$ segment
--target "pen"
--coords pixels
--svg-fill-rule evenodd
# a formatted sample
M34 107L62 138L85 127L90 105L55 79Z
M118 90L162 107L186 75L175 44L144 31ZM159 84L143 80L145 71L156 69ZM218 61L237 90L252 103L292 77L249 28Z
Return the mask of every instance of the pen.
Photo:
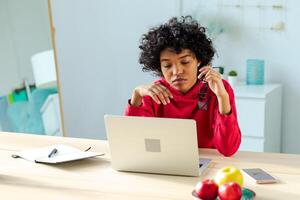
M57 153L57 149L55 147L50 153L48 156L48 158L52 157L53 155Z

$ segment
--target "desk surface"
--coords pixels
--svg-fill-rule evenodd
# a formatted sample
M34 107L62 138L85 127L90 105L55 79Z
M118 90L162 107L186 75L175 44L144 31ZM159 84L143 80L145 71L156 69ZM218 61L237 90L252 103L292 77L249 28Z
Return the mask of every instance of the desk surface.
M208 149L199 149L200 157L213 159L212 166L200 177L185 177L125 172L119 172L111 169L108 145L107 141L31 135L25 134L6 133L0 132L0 191L1 199L52 199L70 199L74 200L81 199L137 199L141 200L160 199L192 199L191 192L198 181L207 178L212 178L221 167L233 165L239 168L262 168L280 180L278 184L257 185L249 178L245 176L245 186L254 190L257 194L256 199L300 199L300 155L267 153L239 152L233 157L229 158L221 156L216 150ZM10 156L16 151L36 147L40 147L58 143L71 145L81 149L85 149L91 145L93 151L105 152L106 156L56 165L37 164L21 159L14 159Z

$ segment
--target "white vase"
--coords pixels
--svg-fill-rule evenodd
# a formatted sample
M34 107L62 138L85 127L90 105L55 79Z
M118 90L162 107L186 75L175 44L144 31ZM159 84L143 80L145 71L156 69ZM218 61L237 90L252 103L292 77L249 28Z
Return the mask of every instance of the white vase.
M228 80L229 84L233 87L237 84L237 76L228 76Z

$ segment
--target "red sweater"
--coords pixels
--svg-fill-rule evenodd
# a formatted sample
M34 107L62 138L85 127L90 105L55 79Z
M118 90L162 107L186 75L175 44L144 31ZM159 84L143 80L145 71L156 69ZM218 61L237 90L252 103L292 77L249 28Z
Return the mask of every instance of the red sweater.
M223 80L225 88L229 95L232 112L226 116L219 113L217 98L207 85L208 89L204 98L202 98L201 104L202 109L200 109L198 104L200 95L204 93L205 89L205 85L203 82L199 82L192 87L187 93L183 94L170 86L164 79L162 79L157 81L168 88L174 97L170 99L171 103L164 105L155 103L149 95L142 98L142 105L138 107L128 104L124 115L131 116L160 117L167 118L175 118L192 119L196 120L198 140L198 148L215 148L225 156L232 156L238 149L241 142L241 134L237 119L237 113L235 103L233 90L227 82ZM208 103L205 109L202 107L205 102Z

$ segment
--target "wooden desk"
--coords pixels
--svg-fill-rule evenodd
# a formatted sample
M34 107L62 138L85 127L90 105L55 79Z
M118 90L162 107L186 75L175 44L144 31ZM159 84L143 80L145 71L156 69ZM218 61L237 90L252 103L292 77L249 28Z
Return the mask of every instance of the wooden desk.
M28 199L52 199L74 200L81 199L131 199L145 200L156 199L192 199L191 192L197 182L205 178L212 178L220 167L233 165L240 168L245 168L260 167L267 171L280 180L278 184L260 185L256 185L245 175L245 186L254 190L257 194L257 199L300 199L300 155L261 153L239 152L233 157L229 158L221 156L216 150L206 149L200 149L199 152L202 157L213 159L213 163L206 173L200 177L186 177L135 173L119 172L111 169L108 149L108 145L106 141L45 136L41 136L0 132L0 195L1 199L19 199L23 200ZM26 161L22 159L15 159L11 158L11 154L18 150L44 146L58 143L63 144L68 144L83 149L91 146L94 151L106 152L106 156L56 165L50 165L38 164Z

